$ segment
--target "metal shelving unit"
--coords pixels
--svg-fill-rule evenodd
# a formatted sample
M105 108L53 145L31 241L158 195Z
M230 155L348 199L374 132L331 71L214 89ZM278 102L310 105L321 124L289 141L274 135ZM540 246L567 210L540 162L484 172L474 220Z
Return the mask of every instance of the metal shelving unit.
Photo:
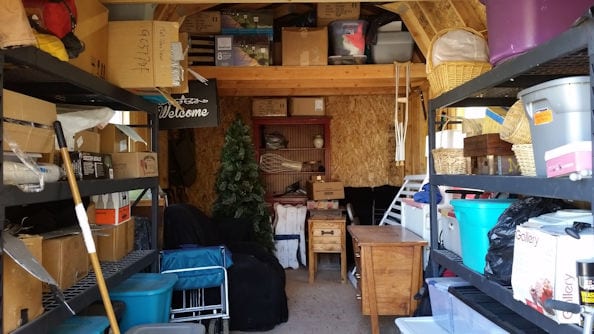
M516 101L517 93L523 89L552 79L575 75L589 75L594 79L594 20L589 13L579 24L548 42L541 45L524 54L498 65L490 71L462 85L431 100L429 104L431 115L429 119L429 149L435 148L436 111L441 108L475 106L509 106ZM429 158L430 183L434 185L431 197L431 209L430 218L432 231L437 231L437 218L435 186L444 185L483 189L489 191L514 193L537 196L594 202L593 182L591 178L571 182L568 178L556 178L509 176L471 175L435 175L433 161ZM437 233L432 233L431 238L433 266L441 265L450 269L486 294L546 331L553 333L581 333L583 329L574 325L561 325L513 298L511 286L503 286L493 281L463 265L460 257L446 249L439 249ZM594 95L590 98L594 103Z
M158 114L156 105L132 93L58 59L34 47L24 47L0 51L0 88L4 88L54 103L105 106L116 110L143 111L149 115L147 125L151 130L152 138L158 138ZM16 187L0 183L0 228L4 228L5 208L12 206L53 201L72 198L67 181L46 184L44 191L37 193L23 193ZM147 269L154 270L158 259L157 249L142 251L135 251L120 261L102 263L102 271L108 287L113 287L134 273ZM82 196L138 189L150 189L152 194L158 194L158 177L117 180L93 180L79 181L79 189ZM12 333L45 333L69 317L70 313L62 306L55 303L48 293L43 300L44 312L41 316L20 327ZM95 301L100 300L99 290L93 272L74 286L64 291L67 301L74 311L79 312ZM158 196L152 196L151 216L152 220L152 245L157 245ZM153 140L151 150L158 152L157 140ZM2 94L0 94L0 116L3 115L2 106ZM4 163L0 155L0 166ZM0 124L0 134L4 130ZM0 168L0 178L4 177Z

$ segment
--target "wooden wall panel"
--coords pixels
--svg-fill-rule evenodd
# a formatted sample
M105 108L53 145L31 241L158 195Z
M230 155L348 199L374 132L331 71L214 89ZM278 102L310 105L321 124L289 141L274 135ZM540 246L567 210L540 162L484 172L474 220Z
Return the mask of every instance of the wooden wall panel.
M385 185L401 185L403 175L425 173L424 143L426 131L426 121L423 116L418 93L413 92L411 98L406 146L406 154L407 160L404 166L398 166L394 161L394 136L392 127L394 114L394 95L344 96L332 96L326 97L327 114L332 117L331 127L332 141L332 177L344 181L345 186L360 187L371 187ZM196 146L197 172L197 180L187 191L189 201L209 214L215 199L215 181L220 162L220 152L223 145L225 132L238 112L249 125L250 123L250 108L244 107L251 105L250 97L221 97L220 102L221 125L216 128L200 128L194 130Z

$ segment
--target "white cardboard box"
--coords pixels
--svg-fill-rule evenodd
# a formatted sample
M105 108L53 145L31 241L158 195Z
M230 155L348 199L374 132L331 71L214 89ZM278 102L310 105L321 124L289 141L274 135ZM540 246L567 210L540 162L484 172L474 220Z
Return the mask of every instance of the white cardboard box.
M559 323L572 323L579 324L581 315L567 312L557 311L543 308L544 300L551 298L567 302L579 304L578 284L576 274L576 260L584 258L594 258L594 234L581 232L579 240L566 234L564 230L567 225L556 226L530 227L521 225L516 228L512 274L511 280L514 298L526 304Z

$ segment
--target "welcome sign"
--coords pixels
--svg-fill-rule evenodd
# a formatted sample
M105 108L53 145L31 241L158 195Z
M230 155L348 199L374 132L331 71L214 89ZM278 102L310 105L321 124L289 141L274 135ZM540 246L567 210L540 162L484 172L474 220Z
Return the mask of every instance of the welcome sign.
M168 129L194 128L207 127L217 127L219 124L219 114L217 88L216 80L211 79L205 84L197 80L189 80L189 92L186 94L175 94L171 96L181 105L181 110L170 104L163 104L159 106L159 129L163 130Z

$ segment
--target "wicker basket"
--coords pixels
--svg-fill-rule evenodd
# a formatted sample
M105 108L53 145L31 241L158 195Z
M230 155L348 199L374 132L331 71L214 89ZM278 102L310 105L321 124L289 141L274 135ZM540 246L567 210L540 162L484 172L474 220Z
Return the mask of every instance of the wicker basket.
M437 148L432 150L432 154L434 162L434 166L436 174L467 174L467 158L463 154L463 149L453 148Z
M512 145L512 151L513 151L520 168L521 174L525 176L536 176L536 171L535 162L532 144L516 144Z
M503 140L513 144L528 144L532 142L530 130L529 121L524 109L523 103L519 100L511 106L507 113L501 126L500 137Z
M428 51L426 71L428 80L430 84L432 95L435 97L460 85L488 71L492 68L491 64L487 61L451 61L443 62L436 66L433 66L433 45L438 38L451 31L456 30L466 30L474 34L483 37L480 33L473 29L466 27L458 27L445 29L435 34L430 43L430 46Z

